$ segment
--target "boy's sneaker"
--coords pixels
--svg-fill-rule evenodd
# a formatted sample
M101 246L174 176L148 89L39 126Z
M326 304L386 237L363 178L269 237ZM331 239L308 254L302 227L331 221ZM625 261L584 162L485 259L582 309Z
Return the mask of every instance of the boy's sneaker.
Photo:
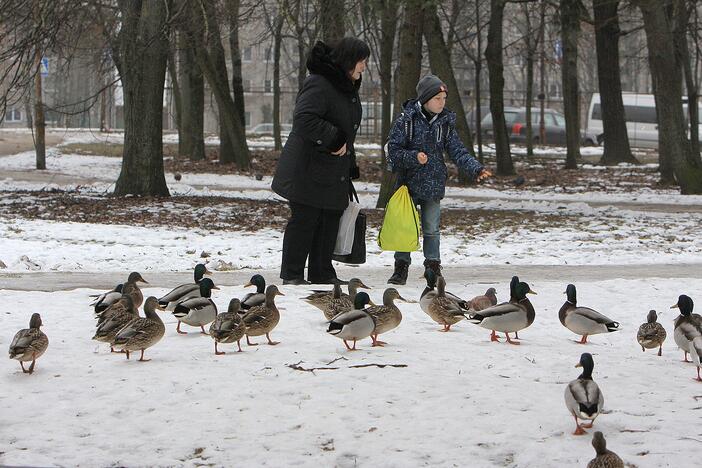
M425 260L424 263L425 269L431 269L437 277L438 276L442 276L441 269L441 264L440 260Z
M402 260L395 260L395 266L394 273L387 282L389 284L401 285L405 285L407 280L408 274L409 263Z

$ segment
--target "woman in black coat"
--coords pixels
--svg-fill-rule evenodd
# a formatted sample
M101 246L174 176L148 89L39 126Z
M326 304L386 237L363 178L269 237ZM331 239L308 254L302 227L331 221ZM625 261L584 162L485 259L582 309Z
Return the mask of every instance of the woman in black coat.
M359 39L347 37L332 46L319 42L312 49L307 61L309 73L297 97L294 113L292 130L281 154L271 188L278 194L289 201L291 213L284 235L281 271L280 276L286 284L307 284L304 278L304 268L308 259L308 282L318 284L340 282L332 265L332 259L340 218L349 201L351 179L358 178L358 168L355 163L354 142L362 111L358 91L370 52L368 46Z

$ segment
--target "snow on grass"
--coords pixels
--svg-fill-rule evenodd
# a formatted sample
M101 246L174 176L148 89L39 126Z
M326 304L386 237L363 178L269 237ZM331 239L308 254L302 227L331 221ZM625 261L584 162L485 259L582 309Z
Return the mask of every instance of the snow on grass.
M271 335L280 345L243 346L245 353L234 353L235 346L224 345L227 355L214 356L212 340L187 326L188 335L176 335L174 317L164 313L167 331L162 341L145 353L153 361L142 363L108 352L107 346L90 340L95 328L87 296L97 291L82 289L49 293L4 291L0 303L0 348L6 349L16 330L26 327L31 312L41 312L50 344L32 376L23 374L16 360L0 359L0 415L0 465L157 466L417 466L583 466L595 455L590 443L593 430L604 431L609 448L637 467L692 466L699 451L699 397L702 385L694 380L694 365L682 363L672 337L674 313L667 308L684 292L695 298L702 294L699 281L668 279L595 281L578 283L579 300L621 322L622 332L593 336L586 347L573 342L576 336L561 326L557 317L567 279L560 283L524 278L539 295L531 297L537 312L535 324L520 333L522 346L489 342L489 331L463 321L445 334L414 304L399 304L405 318L399 328L383 336L386 348L369 348L369 339L359 343L360 351L347 352L340 341L326 334L322 313L298 299L309 289L302 287L281 287L281 322ZM573 436L574 422L564 406L563 389L581 371L573 367L585 351L594 354L594 377L605 397L604 411L586 437ZM634 337L650 308L658 310L669 335L660 358L651 350L643 354ZM248 290L234 285L215 292L214 300L221 309ZM482 293L490 284L461 286L449 279L449 291L468 297ZM408 299L418 299L420 288L405 286L398 289ZM384 285L372 283L371 297L379 302ZM305 373L288 366L338 368ZM499 299L504 299L509 278L496 285ZM167 288L146 288L145 295L162 295ZM351 367L366 364L389 364L407 367Z
M610 208L593 208L583 204L571 206L566 212L547 202L517 202L507 201L471 202L452 200L445 207L466 209L466 217L476 216L470 223L485 226L484 232L464 231L460 227L444 229L442 233L442 259L445 264L522 264L591 264L702 263L702 239L697 235L702 214L627 211ZM172 226L149 227L49 221L45 220L0 220L0 258L11 272L29 270L25 256L44 271L189 270L203 252L209 253L208 266L216 270L251 268L273 269L279 266L283 230L264 229L254 233L230 231L179 228L175 219ZM384 266L393 264L392 252L381 252L376 242L379 227L370 224L367 233L367 266ZM360 199L366 208L375 201L367 194ZM247 191L246 195L269 196L268 192ZM28 203L36 203L31 196L25 196Z

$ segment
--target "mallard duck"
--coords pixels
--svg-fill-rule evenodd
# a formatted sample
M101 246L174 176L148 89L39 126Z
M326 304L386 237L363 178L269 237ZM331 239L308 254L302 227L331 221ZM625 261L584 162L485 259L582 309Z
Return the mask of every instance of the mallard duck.
M133 314L134 316L138 316L138 309L134 305L132 298L128 295L122 295L119 300L111 305L97 316L97 327L101 326L106 321L116 314L121 314L125 312Z
M327 301L324 305L321 304L318 306L322 311L327 321L328 321L338 314L349 310L353 310L353 302L350 300L348 295L342 295L341 287L339 283L335 283L333 290L333 297Z
M454 299L447 296L445 290L445 281L443 276L438 276L436 280L436 292L428 291L420 300L420 306L424 312L438 324L443 325L443 329L438 331L446 332L450 331L450 327L465 317L466 310L459 306L458 302Z
M335 292L339 284L337 282L331 291L313 290L311 294L303 298L306 302L324 311L328 304L335 296ZM340 298L345 300L348 305L348 309L352 309L354 304L355 297L359 288L368 289L372 289L367 286L358 278L352 278L348 284L349 295L340 293Z
M276 345L280 343L272 341L269 335L272 330L276 327L280 319L280 314L275 302L275 295L285 296L275 285L269 285L266 289L266 298L264 304L253 307L243 316L243 321L246 327L246 332L247 344L254 347L258 343L252 343L249 338L251 336L260 336L265 335L269 345Z
M674 320L674 340L680 349L684 351L684 362L692 362L687 359L687 355L690 351L690 345L695 337L702 335L702 317L697 314L693 314L694 303L690 297L686 295L680 295L677 303L671 307L671 309L678 308L681 314Z
M165 327L156 310L163 310L156 297L149 296L144 305L144 309L145 317L132 320L117 333L113 342L114 347L120 349L126 353L126 358L129 359L130 352L141 350L140 361L150 361L144 358L144 351L161 340L165 332Z
M98 295L90 295L90 297L95 299L94 301L90 306L94 307L94 311L96 315L99 315L122 296L122 292L123 284L118 284L114 289L108 292Z
M143 283L148 284L148 282L142 278L139 272L132 272L129 276L127 282L123 284L122 294L130 296L135 307L137 308L141 306L143 302L143 294L137 284L138 283Z
M576 288L573 284L568 284L565 292L567 299L559 311L559 318L562 325L582 337L578 343L586 345L588 336L598 334L619 331L619 323L590 308L577 306Z
M658 356L662 356L662 345L666 338L667 334L663 326L657 322L657 314L655 310L650 310L647 316L647 323L640 325L637 335L637 340L643 351L657 347L659 347Z
M200 296L200 289L199 284L205 275L211 275L211 273L204 264L197 264L194 269L194 282L190 283L182 284L178 286L165 295L159 298L159 303L165 310L172 311L178 303L186 299Z
M242 352L240 341L244 336L246 328L241 316L239 315L241 304L239 299L235 298L230 301L227 312L219 314L211 325L209 331L210 335L214 339L215 353L217 355L225 354L225 351L218 351L217 346L218 343L232 343L236 341L238 346L238 352Z
M595 431L592 441L592 445L596 452L597 456L588 463L587 468L624 468L624 463L618 455L606 448L606 441L601 431Z
M256 286L256 292L246 294L241 300L241 308L239 313L243 315L248 309L265 303L265 297L266 282L262 275L257 274L252 276L250 280L244 287Z
M356 341L369 337L374 332L376 325L375 318L364 309L366 305L374 305L366 292L360 292L355 296L354 303L354 309L339 313L328 322L329 326L326 332L342 340L349 351L356 351ZM353 347L349 346L348 341L353 339Z
M702 367L702 336L696 336L691 342L689 348L692 361L695 365L697 369L697 376L695 380L702 382L702 378L700 375L700 371Z
M204 329L204 325L208 324L215 320L218 311L216 305L211 298L211 293L213 289L220 289L214 285L210 278L204 278L199 282L200 296L186 299L178 303L173 310L172 314L177 318L178 322L176 331L180 334L188 334L180 329L181 322L191 326L200 327L202 334L207 334Z
M598 386L592 378L592 373L594 366L594 361L590 353L583 353L578 364L576 364L576 368L580 367L584 370L579 377L569 383L565 390L565 403L567 408L575 419L576 427L574 435L581 435L586 433L583 428L591 428L595 420L602 409L604 402L604 397ZM580 426L578 418L592 421L587 425Z
M115 303L123 306L114 309L103 314L104 319L100 322L92 339L98 341L108 343L112 343L118 332L131 321L139 317L138 312L134 307L130 296L124 296L120 297L120 302ZM109 351L115 352L112 344Z
M468 321L491 331L491 341L499 341L496 334L497 331L505 333L507 343L518 345L521 343L510 340L509 333L518 331L529 327L533 322L535 318L535 311L533 306L527 297L527 294L537 294L524 282L519 282L514 288L513 296L510 301L495 306L489 307L478 312L469 311Z
M427 285L422 293L420 297L420 307L426 312L428 306L436 295L436 287L438 275L431 269L427 267L423 275L427 283ZM470 309L470 303L454 294L445 290L444 289L444 294L448 299L452 300L462 309L466 311Z
M9 358L19 360L23 373L33 373L35 365L37 359L43 355L48 346L48 338L40 329L42 322L40 314L34 313L31 317L29 323L29 328L18 331L15 335L9 347ZM23 363L31 361L29 369L25 369Z
M399 293L395 288L387 288L383 294L383 306L372 306L365 309L375 320L375 327L371 336L373 342L372 346L382 346L386 344L385 342L378 340L378 336L398 327L402 320L402 314L399 308L394 304L394 300L399 300L407 302Z

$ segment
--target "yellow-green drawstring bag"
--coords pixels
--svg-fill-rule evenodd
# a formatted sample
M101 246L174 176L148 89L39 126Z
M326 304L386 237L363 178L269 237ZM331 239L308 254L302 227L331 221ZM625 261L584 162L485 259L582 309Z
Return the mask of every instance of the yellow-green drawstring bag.
M402 185L393 195L386 206L383 222L378 238L378 244L381 249L385 251L410 252L419 250L420 220L418 212L413 202L406 185Z

